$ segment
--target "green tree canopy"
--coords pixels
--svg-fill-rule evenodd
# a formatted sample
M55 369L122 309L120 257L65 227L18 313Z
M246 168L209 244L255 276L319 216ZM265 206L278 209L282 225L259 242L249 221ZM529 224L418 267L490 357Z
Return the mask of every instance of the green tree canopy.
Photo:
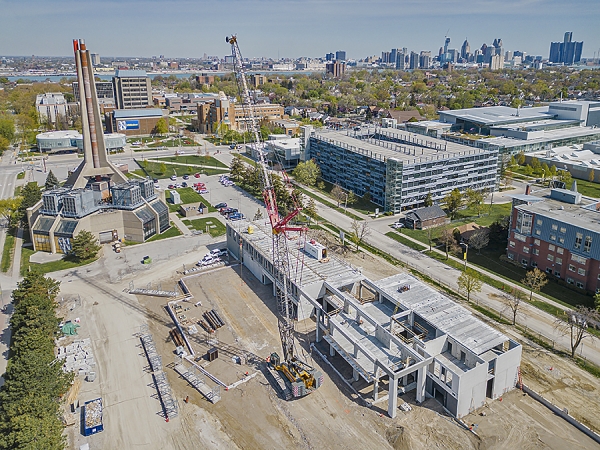
M52 170L50 170L47 176L45 183L45 190L51 190L59 186L59 181L57 177L53 174Z
M100 249L101 247L97 242L97 240L92 233L86 230L81 230L72 240L72 250L75 256L80 260L87 260L95 257Z
M463 203L463 199L462 195L458 189L459 188L455 188L443 198L444 204L447 211L450 215L451 219L455 219L457 211L462 207Z
M299 183L304 184L310 186L314 186L321 173L319 168L315 161L311 159L311 160L304 162L300 162L293 171L292 173L294 177Z
M153 130L153 134L163 135L167 133L168 133L169 127L168 129L168 124L165 118L160 118L157 122Z
M17 217L23 227L27 227L27 219L26 212L27 208L34 206L38 202L40 201L42 193L40 188L36 182L28 182L24 187L21 192L22 200L17 213Z

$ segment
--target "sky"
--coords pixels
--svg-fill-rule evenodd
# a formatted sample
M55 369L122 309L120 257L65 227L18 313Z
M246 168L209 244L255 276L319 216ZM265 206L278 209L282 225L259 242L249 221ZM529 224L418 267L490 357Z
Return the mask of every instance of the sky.
M163 55L167 58L218 56L230 55L230 47L225 41L226 36L236 33L243 57L323 57L325 53L346 50L348 59L358 59L373 55L380 56L382 51L405 47L413 51L429 50L436 56L447 34L451 39L450 48L459 49L466 37L473 51L484 43L491 44L495 38L502 38L505 50L518 50L548 58L550 41L562 41L565 31L573 31L573 40L584 41L583 57L593 57L600 49L600 0L258 0L79 0L0 0L0 55L68 56L72 54L72 38L83 38L91 52L107 56L139 56L146 57Z

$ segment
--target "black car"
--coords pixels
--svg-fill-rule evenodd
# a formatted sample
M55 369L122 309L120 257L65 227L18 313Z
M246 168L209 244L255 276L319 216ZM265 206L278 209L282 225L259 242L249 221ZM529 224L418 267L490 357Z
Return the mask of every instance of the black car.
M187 186L189 185L185 182L182 182L182 184L181 184L183 188L189 187Z
M227 207L227 203L223 202L221 203L219 203L216 205L215 206L216 209L226 208Z
M159 181L159 180L155 178L154 180L153 178L153 181L154 183L158 183Z
M185 174L187 175L183 175L183 179L186 180L190 179L189 178L189 175Z

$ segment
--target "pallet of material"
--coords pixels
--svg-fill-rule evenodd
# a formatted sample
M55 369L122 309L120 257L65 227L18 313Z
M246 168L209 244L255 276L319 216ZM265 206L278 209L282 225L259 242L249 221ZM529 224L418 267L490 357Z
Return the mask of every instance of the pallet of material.
M84 421L83 426L84 436L89 436L97 433L104 430L103 426L102 415L103 411L101 398L97 398L97 399L89 401L84 404L83 413L83 419Z
M180 335L179 331L175 328L170 331L170 335L172 339L176 346L184 346L184 343Z

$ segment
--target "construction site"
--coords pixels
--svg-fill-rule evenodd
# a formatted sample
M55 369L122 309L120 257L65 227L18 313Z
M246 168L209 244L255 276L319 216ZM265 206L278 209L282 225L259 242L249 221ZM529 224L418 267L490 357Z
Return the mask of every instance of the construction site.
M300 210L297 204L280 213L264 152L257 151L266 219L228 222L225 239L206 234L177 237L123 248L119 254L111 252L86 267L55 273L62 286L58 315L65 318L57 363L77 376L65 403L66 436L71 449L168 449L343 448L388 449L599 448L597 409L600 405L597 379L516 334L512 328L493 326L464 305L381 259L322 245L314 232L295 220ZM245 112L257 145L260 141L236 36L228 37ZM205 253L225 255L209 264L194 264Z

